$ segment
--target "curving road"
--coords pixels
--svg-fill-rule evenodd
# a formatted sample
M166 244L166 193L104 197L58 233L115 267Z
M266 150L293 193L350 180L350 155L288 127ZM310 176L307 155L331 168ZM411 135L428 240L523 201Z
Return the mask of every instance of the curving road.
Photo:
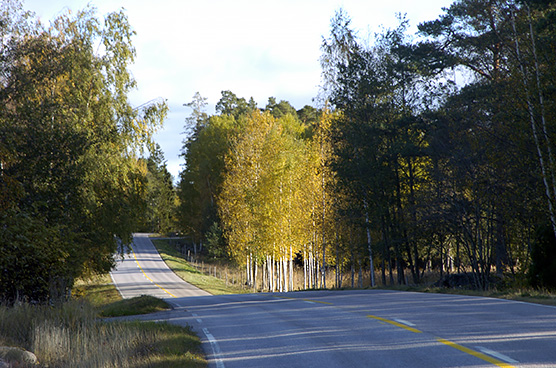
M162 296L174 306L174 310L140 317L144 319L166 320L172 323L191 326L200 334L211 367L384 367L393 368L424 367L428 368L441 367L556 367L556 308L512 301L451 295L401 292L378 290L346 291L318 291L275 294L255 294L212 296L179 296L182 283L158 280L157 275L167 273L160 271L153 250L146 245L134 247L139 264L154 282L179 297ZM140 267L126 269L128 273L141 273ZM146 255L144 267L140 256L144 251ZM145 291L154 291L147 281ZM141 288L136 285L131 288L137 293ZM119 279L114 272L115 283ZM119 284L121 292L126 288Z
M184 281L168 268L160 256L147 234L134 234L133 241L130 253L125 255L123 259L119 259L115 268L111 273L112 280L118 289L123 298L130 298L142 295L150 295L165 299L166 298L171 298L210 295L210 294Z

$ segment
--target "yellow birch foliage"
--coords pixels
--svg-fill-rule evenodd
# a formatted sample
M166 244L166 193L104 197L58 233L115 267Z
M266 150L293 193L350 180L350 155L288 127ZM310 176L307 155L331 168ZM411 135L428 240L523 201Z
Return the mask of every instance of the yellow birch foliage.
M245 130L232 141L230 152L226 160L226 173L218 203L219 211L230 255L239 263L243 263L251 255L260 262L267 256L278 257L289 255L290 247L295 254L307 241L310 225L310 209L307 208L309 195L305 183L309 182L308 177L315 171L310 168L311 162L305 142L300 137L302 128L297 120L289 115L277 119L268 113L255 112L246 118Z

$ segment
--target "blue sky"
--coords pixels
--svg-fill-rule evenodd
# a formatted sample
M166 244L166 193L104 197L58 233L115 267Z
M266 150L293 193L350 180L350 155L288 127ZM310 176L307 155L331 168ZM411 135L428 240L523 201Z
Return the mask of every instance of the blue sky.
M159 97L165 98L171 108L163 129L155 137L165 154L169 171L177 178L183 160L178 157L182 145L184 121L191 111L182 104L189 102L197 91L209 101L208 114L214 113L214 106L223 90L230 90L241 97L252 98L263 108L271 96L288 101L297 109L313 104L312 99L317 95L320 78L319 56L322 37L329 34L330 19L339 8L343 8L351 17L353 26L363 39L369 39L383 27L390 28L397 24L396 13L406 13L413 28L422 21L435 19L453 0L279 0L195 0L25 0L24 7L34 12L45 24L67 9L75 11L83 8L89 3L97 7L99 17L124 7L132 27L137 33L133 43L137 51L136 63L130 68L138 84L138 89L130 97L132 104L137 105Z

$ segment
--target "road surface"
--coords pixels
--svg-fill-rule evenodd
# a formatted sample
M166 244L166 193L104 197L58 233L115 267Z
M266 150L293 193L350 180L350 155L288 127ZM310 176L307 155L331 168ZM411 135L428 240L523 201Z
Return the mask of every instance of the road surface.
M394 368L423 367L429 368L439 367L556 367L556 308L552 307L497 299L426 293L417 293L375 290L347 291L319 291L287 293L173 297L167 294L163 297L174 306L173 310L140 317L144 319L164 320L181 325L188 324L196 330L201 338L211 367L221 368L244 367L382 367ZM145 267L152 272L151 278L177 296L181 284L159 282L156 277L160 273L154 263ZM153 262L155 256L145 257ZM135 272L142 272L136 265Z
M115 270L111 271L111 276L115 284L123 298L130 298L142 295L150 295L165 299L170 298L210 295L210 294L184 281L168 268L160 256L147 234L134 234L132 247L130 253L125 255L124 260L118 260Z

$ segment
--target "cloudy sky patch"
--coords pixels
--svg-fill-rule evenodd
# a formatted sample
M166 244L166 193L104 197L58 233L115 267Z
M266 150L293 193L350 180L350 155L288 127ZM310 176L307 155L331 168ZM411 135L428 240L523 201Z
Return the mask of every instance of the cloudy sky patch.
M317 94L320 81L319 54L323 36L328 37L330 20L336 10L344 8L353 20L352 25L365 40L381 30L381 25L390 28L397 26L396 13L407 13L413 27L422 21L435 19L442 12L441 8L451 5L452 0L430 0L426 1L404 0L283 0L279 1L261 0L156 0L26 0L25 8L33 11L46 23L66 9L82 10L89 2L97 8L99 17L125 7L130 24L137 33L133 43L137 51L136 63L130 68L138 84L138 90L129 95L132 103L137 106L159 97L166 98L171 109L164 127L155 137L165 153L169 171L177 178L183 160L178 157L184 137L181 133L186 118L191 111L182 104L189 102L197 91L209 100L208 114L212 114L222 90L230 90L240 97L253 97L260 107L264 107L271 96L288 101L297 109L313 104L312 100Z

